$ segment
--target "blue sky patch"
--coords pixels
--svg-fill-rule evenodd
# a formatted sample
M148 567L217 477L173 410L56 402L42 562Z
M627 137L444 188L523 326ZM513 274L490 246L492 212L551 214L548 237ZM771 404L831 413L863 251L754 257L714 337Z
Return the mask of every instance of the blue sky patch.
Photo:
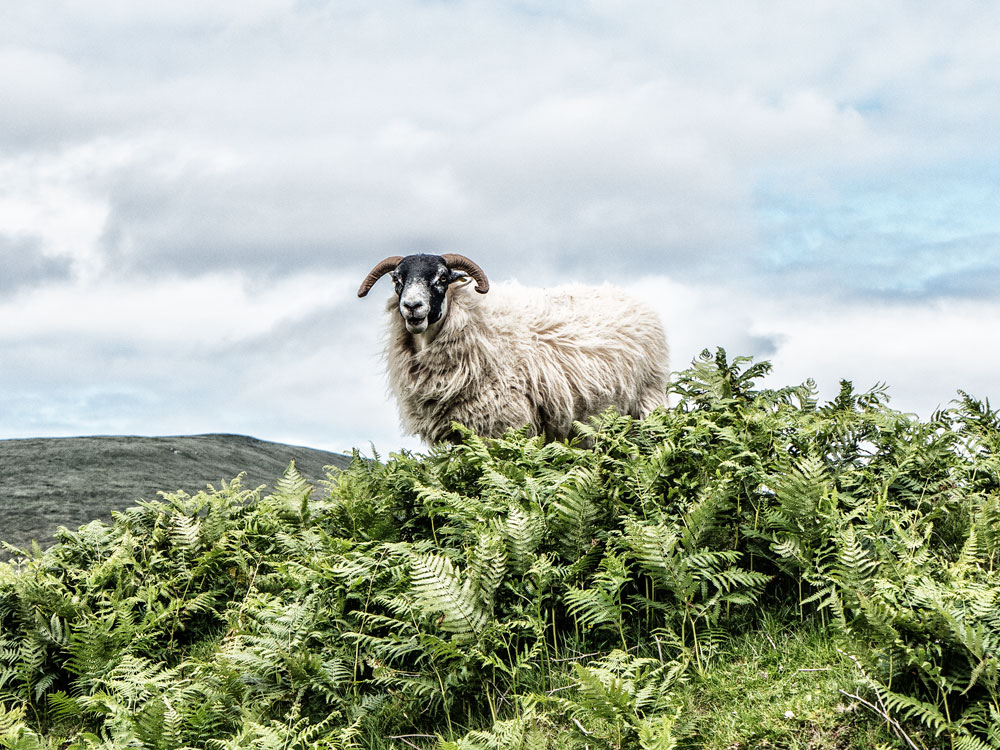
M759 191L756 211L759 233L758 266L763 272L783 277L806 290L814 286L848 295L903 297L972 296L1000 297L995 281L1000 279L1000 198L997 181L982 174L937 176L908 174L901 179L845 184L815 194L793 195L767 187Z

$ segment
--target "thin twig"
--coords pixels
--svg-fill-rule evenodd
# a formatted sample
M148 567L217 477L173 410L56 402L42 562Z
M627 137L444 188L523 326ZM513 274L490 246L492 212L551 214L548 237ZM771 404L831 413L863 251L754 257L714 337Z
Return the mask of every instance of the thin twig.
M927 750L922 744L919 746L907 735L897 720L893 718L884 710L857 695L849 693L841 689L837 691L845 696L857 701L871 710L886 721L909 746L915 750Z
M493 687L496 693L497 697L501 702L505 704L512 705L512 702L507 698L507 694L497 685L495 681L491 679L489 682Z
M906 734L899 722L890 716L876 689L875 694L881 706L877 706L858 696L839 689L840 693L857 701L870 709L885 720L913 750L927 750L921 741L919 746ZM873 681L868 676L858 657L839 648L835 649L842 655L848 657L861 674L864 682L869 684Z
M387 737L390 739L396 739L417 738L437 738L438 735L424 734L407 734L405 735L396 735Z
M594 656L599 656L604 652L593 652L572 657L568 657L550 660L553 662L559 662L574 661Z
M418 750L424 750L420 746L412 742L410 742L408 738L427 738L436 739L438 735L420 734L409 734L405 735L388 736L389 739L397 740L395 739L401 740L406 744Z

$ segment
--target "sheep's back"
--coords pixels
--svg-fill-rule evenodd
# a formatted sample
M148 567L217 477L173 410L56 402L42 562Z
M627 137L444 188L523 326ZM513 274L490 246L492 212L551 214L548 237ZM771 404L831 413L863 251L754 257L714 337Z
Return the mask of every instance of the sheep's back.
M599 287L567 286L541 290L502 284L493 300L484 299L478 304L496 330L502 322L512 346L512 356L531 357L526 364L526 380L531 386L533 400L545 406L541 419L547 423L535 426L556 437L568 434L574 420L580 420L613 406L623 413L642 416L666 401L665 391L669 374L668 350L665 333L659 317L649 306L622 290L608 286Z

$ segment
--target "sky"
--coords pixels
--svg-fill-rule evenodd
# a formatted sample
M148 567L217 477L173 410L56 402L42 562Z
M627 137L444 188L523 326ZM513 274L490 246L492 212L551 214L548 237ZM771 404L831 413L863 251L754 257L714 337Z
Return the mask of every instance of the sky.
M0 438L110 434L169 435L226 432L338 451L421 449L419 439L402 433L384 375L385 280L360 301L356 289L367 271L386 255L458 251L479 263L493 282L509 279L544 287L569 282L618 284L649 301L665 319L674 370L685 368L705 347L772 361L771 387L816 380L822 398L834 398L843 377L862 390L886 382L893 407L926 417L964 390L1000 404L1000 95L1000 4L992 2L755 2L382 0L229 0L120 3L116 0L39 0L5 7L0 46Z

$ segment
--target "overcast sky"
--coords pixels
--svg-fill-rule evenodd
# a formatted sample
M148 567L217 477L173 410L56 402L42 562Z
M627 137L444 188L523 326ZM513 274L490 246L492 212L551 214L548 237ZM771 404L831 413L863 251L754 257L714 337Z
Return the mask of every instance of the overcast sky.
M147 2L37 0L5 6L0 51L0 437L229 432L335 450L417 448L420 442L401 433L380 360L387 282L359 301L355 289L370 267L387 254L458 251L478 261L493 281L619 283L653 302L667 323L674 369L684 368L706 346L772 360L774 387L815 378L827 399L845 377L861 389L886 381L894 407L928 416L963 389L1000 403L1000 44L1000 4L993 2L559 2L240 0Z

